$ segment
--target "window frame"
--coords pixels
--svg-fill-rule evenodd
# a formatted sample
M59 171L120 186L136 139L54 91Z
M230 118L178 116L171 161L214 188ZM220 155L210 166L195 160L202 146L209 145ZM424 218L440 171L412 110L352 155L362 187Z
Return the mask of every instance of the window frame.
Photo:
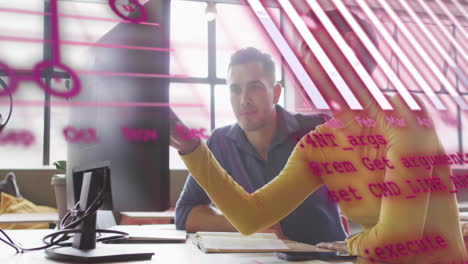
M216 70L217 66L216 57L216 20L207 22L208 32L208 76L203 78L197 77L192 77L184 79L174 78L169 79L171 83L181 83L204 84L210 85L210 119L211 130L216 129L215 114L215 87L218 85L226 85L226 79L217 77ZM45 101L43 119L44 117L43 138L43 154L42 163L46 166L50 165L50 148L51 108L51 97L48 93L44 93L44 97ZM457 119L458 147L460 152L463 153L463 137L462 110L457 105ZM70 76L66 73L58 71L50 70L43 73L43 77L46 84L49 86L53 78L69 79ZM43 21L44 22L43 39L51 39L50 16L44 16ZM280 13L280 30L284 33L284 13L276 3L268 0L265 6L269 7L278 8ZM43 45L43 60L47 61L52 59L52 45L44 42ZM242 1L234 0L216 0L212 2L216 5L218 3L236 5L244 5ZM460 91L460 82L457 75L456 88L460 95L464 97L468 96L468 92L464 92ZM285 71L281 66L281 78L279 82L285 87ZM50 13L49 1L44 0L44 13ZM16 74L27 75L32 75L32 71L26 70L16 71ZM388 88L380 88L384 93L397 91ZM180 1L190 1L208 3L208 0L177 0ZM448 92L441 89L435 94L448 94ZM457 63L458 54L456 51L453 58ZM4 72L0 72L0 77L8 77ZM407 90L411 93L424 93L421 91L417 91ZM453 35L456 36L456 28L453 26ZM282 65L286 65L284 59L281 57ZM285 93L284 100L286 102L287 93ZM399 62L397 59L397 70L399 66Z
M208 76L204 78L198 77L191 77L183 79L177 78L170 78L170 83L181 83L204 84L210 85L210 125L212 130L216 127L215 118L215 95L215 85L226 85L226 79L216 77L216 20L209 22L207 20L208 34ZM43 130L43 152L42 163L45 167L51 165L50 158L50 146L51 139L50 135L51 123L51 98L50 94L46 93L44 95L44 113L43 117L44 121ZM53 78L67 79L71 78L68 74L63 72L53 70L51 71L44 71L42 77L47 85L50 85ZM51 39L51 29L50 25L51 21L51 16L44 16L43 23L43 39ZM43 54L42 58L44 61L48 61L52 59L52 45L44 42L43 45ZM50 13L50 2L45 0L44 3L44 13ZM216 1L216 3L223 3L235 5L243 5L237 1L228 1ZM28 70L15 73L18 74L29 76L34 73L31 71ZM280 82L284 87L284 71L282 68ZM183 1L208 2L207 0L181 0ZM7 75L0 71L0 77L7 77ZM283 15L280 11L280 20L283 21Z

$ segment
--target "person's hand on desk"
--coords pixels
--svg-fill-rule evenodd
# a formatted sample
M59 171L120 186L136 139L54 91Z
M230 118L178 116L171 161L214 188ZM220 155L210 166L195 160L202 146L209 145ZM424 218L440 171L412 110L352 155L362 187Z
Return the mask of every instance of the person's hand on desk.
M191 137L189 135L185 135L185 138L181 135L177 128L178 126L182 126L187 127L183 123L173 111L174 110L170 109L170 145L176 149L182 154L188 154L194 151L198 147L200 143L200 139ZM186 133L187 131L186 129L181 133Z
M347 252L347 246L345 241L336 241L332 242L322 242L316 245L317 247L327 249L334 250L338 251Z
M463 235L466 238L464 239L468 238L468 222L461 222L461 227Z

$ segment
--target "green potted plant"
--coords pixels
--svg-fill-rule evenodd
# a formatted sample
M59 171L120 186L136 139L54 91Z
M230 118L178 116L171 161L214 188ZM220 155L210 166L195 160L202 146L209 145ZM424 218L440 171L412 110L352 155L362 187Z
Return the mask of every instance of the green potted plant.
M60 175L65 175L66 173L66 162L65 160L61 160L59 161L55 161L53 164L56 168L58 171L62 172L62 174L56 174L58 178L59 177L63 177Z
M67 211L66 194L66 162L65 160L61 160L53 163L53 164L60 173L58 174L54 174L52 177L52 181L51 183L54 188L54 189L59 217L60 221L63 218Z

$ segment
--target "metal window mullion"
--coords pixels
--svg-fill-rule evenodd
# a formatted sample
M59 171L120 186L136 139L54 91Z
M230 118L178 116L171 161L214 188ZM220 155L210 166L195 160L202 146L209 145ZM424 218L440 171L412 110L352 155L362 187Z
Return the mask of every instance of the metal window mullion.
M459 105L457 103L457 127L459 146L459 152L463 154L463 133L462 120L461 109ZM457 92L460 92L459 78L457 74L455 74L455 87ZM454 61L458 66L458 53L456 49L454 48ZM452 25L452 33L454 38L456 38L456 29L455 25Z
M51 119L50 98L50 94L46 92L44 94L44 117L43 140L43 165L50 165L50 123ZM51 31L50 29L51 17L46 15L45 14L44 19L43 40L51 40ZM52 48L50 43L44 42L43 47L43 60L48 61L52 59ZM50 0L46 0L44 3L44 13L50 13ZM51 86L51 74L45 74L44 78L47 86ZM53 72L53 69L46 71L49 73Z
M284 70L283 65L286 65L286 61L285 61L283 56L280 56L281 60L280 65L281 74L281 78L280 82L284 90L283 92L284 92L283 104L286 109L287 94L285 90L286 90L285 83L285 74ZM284 15L281 8L280 10L279 8L280 15L279 13L280 25L280 32L283 34L281 35L285 35L284 28Z
M217 82L216 61L216 20L214 20L208 23L208 78L210 86L210 106L211 130L215 129L216 125L215 120L215 86Z

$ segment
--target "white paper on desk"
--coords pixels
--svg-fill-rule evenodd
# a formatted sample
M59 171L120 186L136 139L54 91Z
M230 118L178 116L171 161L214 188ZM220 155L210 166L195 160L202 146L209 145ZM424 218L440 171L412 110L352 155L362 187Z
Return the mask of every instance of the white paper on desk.
M194 238L194 242L203 252L208 253L235 252L265 252L286 251L290 251L290 249L283 241L278 239L274 233L260 233L249 236L245 236L239 233L226 232L197 232Z
M198 237L224 237L245 238L249 238L254 239L252 238L265 239L278 239L277 235L274 233L255 233L251 235L247 236L242 234L238 232L197 232L195 236Z
M114 226L108 229L113 230L125 232L129 234L129 240L135 240L160 241L158 240L165 241L176 241L185 242L187 236L186 231L182 230L171 230L157 229L150 225L120 225L118 226Z

